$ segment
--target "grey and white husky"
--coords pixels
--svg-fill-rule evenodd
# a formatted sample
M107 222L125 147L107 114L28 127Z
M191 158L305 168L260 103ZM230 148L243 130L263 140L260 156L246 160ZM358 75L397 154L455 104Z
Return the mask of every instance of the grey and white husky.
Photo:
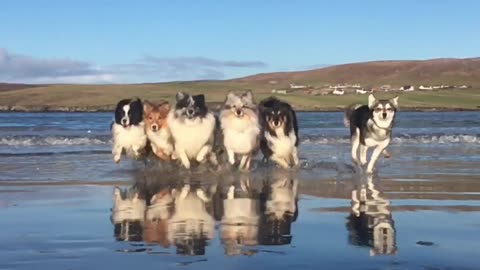
M344 121L345 125L350 128L350 132L352 145L351 154L354 163L358 165L367 165L367 152L369 147L375 147L367 167L367 173L372 173L376 162L382 152L387 155L386 148L389 144L391 139L392 130L398 106L398 96L389 100L385 99L376 99L374 95L370 94L368 98L368 105L352 105L347 108ZM358 157L358 149L360 149L360 160Z
M241 156L241 160L239 166L240 169L249 169L252 157L252 156L258 148L259 143L260 127L257 111L257 107L253 100L253 95L251 91L248 91L240 95L236 94L232 91L227 94L226 100L220 114L220 121L223 134L223 144L228 155L228 160L230 164L235 165L235 155Z

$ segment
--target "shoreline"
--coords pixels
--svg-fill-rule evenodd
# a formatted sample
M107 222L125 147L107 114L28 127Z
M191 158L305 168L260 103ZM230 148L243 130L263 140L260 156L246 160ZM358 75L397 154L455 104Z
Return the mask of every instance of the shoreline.
M112 112L115 110L115 106L100 106L88 107L80 106L82 107L60 106L10 106L0 105L0 113L12 113L16 112L33 113L47 113L45 112L58 113L62 112L65 113L76 113L80 112L87 113ZM453 112L470 111L474 112L476 111L480 111L480 107L475 109L469 108L456 108L434 107L414 107L402 106L399 111L408 112ZM345 107L326 107L322 108L294 108L298 112L340 112L344 111ZM210 104L210 108L214 111L219 111L220 108L218 106L213 106Z

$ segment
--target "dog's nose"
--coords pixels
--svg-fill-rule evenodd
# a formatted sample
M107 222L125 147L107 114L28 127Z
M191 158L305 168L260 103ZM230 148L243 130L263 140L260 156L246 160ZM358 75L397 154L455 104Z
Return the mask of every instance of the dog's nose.
M192 115L194 114L194 110L192 109L188 109L187 112L187 114Z
M152 125L151 127L153 131L157 131L158 127L156 124Z
M385 118L387 117L387 113L384 112L382 115L384 119Z
M121 122L124 126L125 125L127 124L127 120L126 119L122 119Z
M274 120L274 126L279 126L280 124L279 120Z
M241 116L242 114L242 110L238 109L236 111L237 116Z

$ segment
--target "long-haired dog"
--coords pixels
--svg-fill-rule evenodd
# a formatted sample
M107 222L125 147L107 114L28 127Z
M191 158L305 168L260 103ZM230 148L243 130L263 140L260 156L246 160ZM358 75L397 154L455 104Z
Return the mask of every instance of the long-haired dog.
M260 147L265 159L273 161L283 168L287 168L291 166L292 162L296 167L299 163L297 147L299 143L297 118L294 110L288 103L281 101L274 97L270 97L260 102L259 106L261 123L263 131L260 143Z
M137 158L140 156L140 152L144 149L147 143L147 137L144 130L143 113L143 107L140 99L136 98L137 99L124 99L118 102L115 112L115 120L112 126L113 147L112 149L113 159L116 163L120 162L121 156L123 152L130 156Z
M385 151L390 142L395 118L398 105L398 96L389 100L385 99L376 99L371 93L368 98L368 105L353 105L347 108L344 121L345 125L350 128L350 132L352 144L351 154L354 163L358 165L363 165L367 164L367 152L369 147L375 147L367 167L367 173L372 173L376 162L382 152L386 155L389 153ZM360 161L358 158L358 151L360 148Z
M168 239L168 221L172 215L173 209L173 198L168 187L167 187L154 194L150 200L150 204L147 208L145 216L145 222L143 236L143 240L148 243L158 243L164 247L169 247L170 243Z
M235 165L235 155L241 156L241 160L239 166L240 169L249 169L253 153L258 149L260 128L257 112L257 107L253 100L253 95L251 91L248 91L240 95L230 92L228 94L220 114L220 122L223 133L223 144L228 155L228 160L231 165Z
M200 163L205 161L208 158L212 163L216 163L216 158L212 149L214 142L214 133L216 125L216 120L214 115L209 111L205 101L204 95L191 95L180 92L176 96L176 101L175 108L170 111L167 118L167 122L174 140L174 145L175 153L183 165L187 169L191 167L191 160L195 160Z
M163 102L156 104L146 101L145 101L143 106L145 127L146 132L148 140L150 143L153 153L159 158L166 161L170 160L174 149L173 145L173 141L167 122L167 117L170 110L170 106L168 102Z

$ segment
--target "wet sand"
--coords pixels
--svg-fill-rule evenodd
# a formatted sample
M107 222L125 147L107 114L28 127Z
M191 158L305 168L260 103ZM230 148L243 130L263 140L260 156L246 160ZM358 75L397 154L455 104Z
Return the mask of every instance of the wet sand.
M480 245L476 238L480 231L480 182L460 176L433 176L429 179L375 179L375 189L379 192L376 200L367 200L366 205L384 205L388 212L384 215L394 227L392 250L385 254L372 254L371 233L366 226L352 216L352 191L360 188L353 178L341 180L331 179L299 180L298 219L291 224L291 242L283 245L260 245L242 246L238 256L227 256L219 234L221 226L216 220L214 238L208 241L204 254L196 256L179 255L176 246L163 247L159 244L131 241L118 241L114 236L114 226L110 218L113 204L113 186L120 184L129 185L129 181L111 182L63 183L41 184L23 183L0 185L0 240L0 269L96 269L101 267L120 269L138 268L147 269L172 269L180 266L198 269L209 268L236 269L257 268L304 269L478 269L478 252ZM375 214L366 214L366 219L376 219Z

